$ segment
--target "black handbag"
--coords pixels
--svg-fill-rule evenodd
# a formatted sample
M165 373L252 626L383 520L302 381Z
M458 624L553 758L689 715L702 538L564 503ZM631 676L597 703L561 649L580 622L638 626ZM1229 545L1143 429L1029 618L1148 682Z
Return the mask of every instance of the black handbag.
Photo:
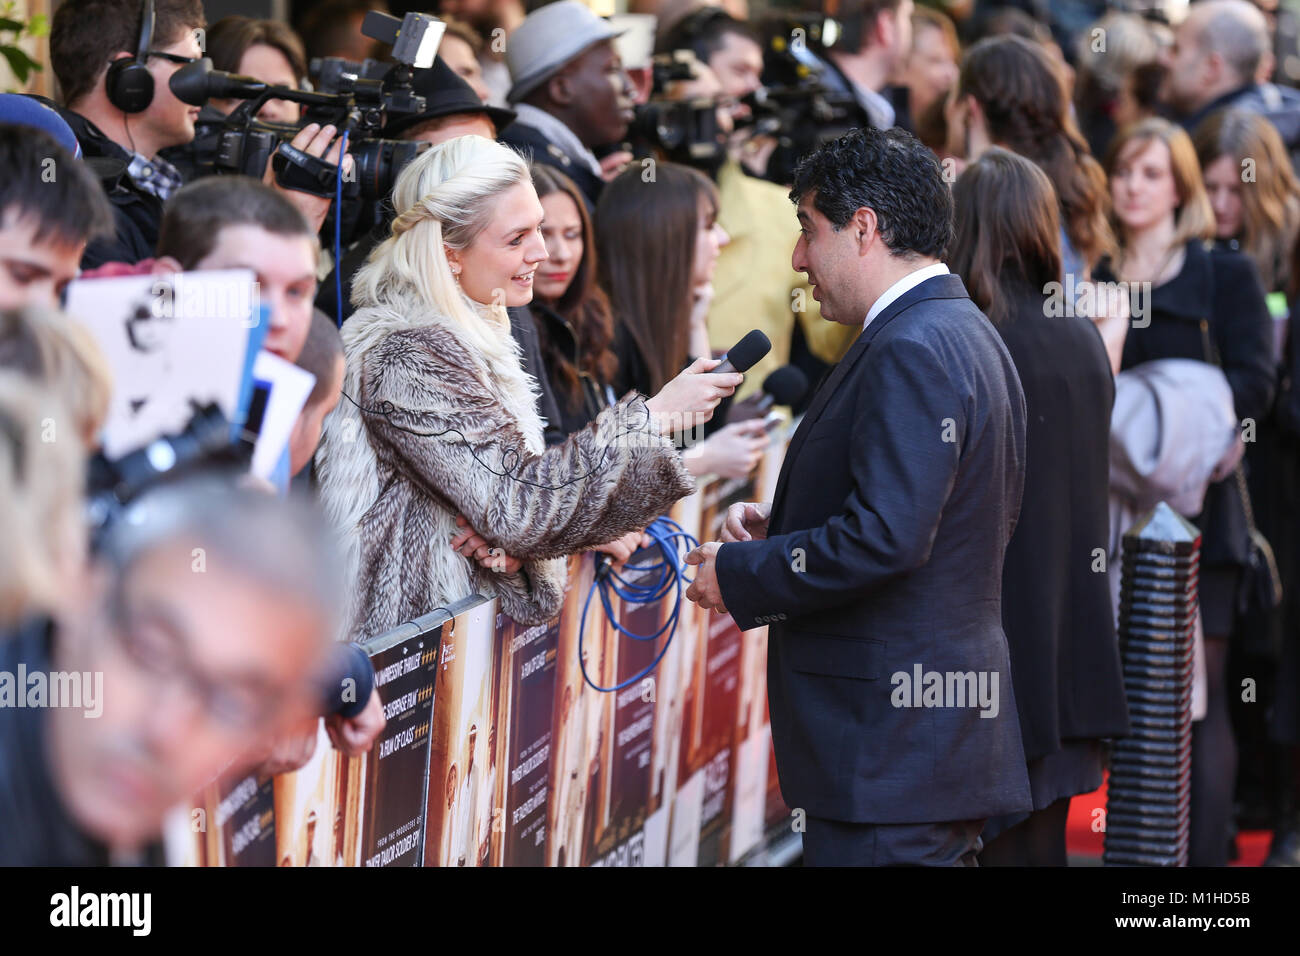
M1283 596L1283 586L1271 544L1256 526L1250 494L1241 461L1234 468L1234 479L1243 510L1249 534L1249 551L1236 597L1236 609L1238 618L1250 613L1267 614L1280 606ZM1222 365L1211 340L1207 319L1201 319L1200 324L1205 360L1222 369Z

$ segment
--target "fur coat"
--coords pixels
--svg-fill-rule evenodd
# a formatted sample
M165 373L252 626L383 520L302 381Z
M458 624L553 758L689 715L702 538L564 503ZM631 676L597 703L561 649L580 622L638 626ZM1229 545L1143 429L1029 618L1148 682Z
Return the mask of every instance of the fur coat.
M564 603L566 556L643 528L695 487L671 441L656 434L641 396L633 392L563 444L545 448L534 379L521 370L518 347L503 320L474 305L489 332L478 343L454 322L411 295L407 302L360 308L343 327L346 361L344 397L327 422L317 459L322 502L345 536L355 587L351 604L352 638L367 639L476 592L499 600L501 611L527 626L553 619ZM524 563L519 573L488 569L452 550L459 513L488 541Z

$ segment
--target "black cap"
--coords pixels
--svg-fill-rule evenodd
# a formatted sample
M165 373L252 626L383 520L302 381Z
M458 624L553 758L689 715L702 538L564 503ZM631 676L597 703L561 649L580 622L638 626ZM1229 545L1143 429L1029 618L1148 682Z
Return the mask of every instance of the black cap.
M515 111L485 105L475 93L472 87L440 58L436 57L430 69L415 69L412 84L415 93L426 99L426 109L420 113L395 119L383 128L382 135L386 138L391 138L416 125L435 119L458 114L484 114L495 124L498 134L515 119Z

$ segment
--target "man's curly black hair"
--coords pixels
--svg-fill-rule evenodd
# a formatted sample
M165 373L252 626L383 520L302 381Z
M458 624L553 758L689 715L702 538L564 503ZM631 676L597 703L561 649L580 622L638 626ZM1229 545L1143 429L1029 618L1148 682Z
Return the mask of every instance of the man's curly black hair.
M860 207L874 210L882 240L894 256L910 259L920 256L943 259L953 234L954 208L949 185L933 152L912 135L900 129L859 128L823 145L799 162L789 196L795 204L811 192L814 206L838 230L844 227Z

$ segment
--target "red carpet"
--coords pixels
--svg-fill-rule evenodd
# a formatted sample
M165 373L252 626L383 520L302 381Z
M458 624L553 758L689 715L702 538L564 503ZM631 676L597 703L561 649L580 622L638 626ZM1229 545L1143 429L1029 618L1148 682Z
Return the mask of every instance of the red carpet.
M1106 804L1106 785L1104 781L1102 787L1093 793L1081 795L1072 799L1067 824L1067 851L1073 862L1076 857L1080 863L1100 862L1103 850L1104 809ZM1258 867L1267 855L1271 834L1266 831L1245 831L1238 835L1237 845L1239 858L1231 865Z

